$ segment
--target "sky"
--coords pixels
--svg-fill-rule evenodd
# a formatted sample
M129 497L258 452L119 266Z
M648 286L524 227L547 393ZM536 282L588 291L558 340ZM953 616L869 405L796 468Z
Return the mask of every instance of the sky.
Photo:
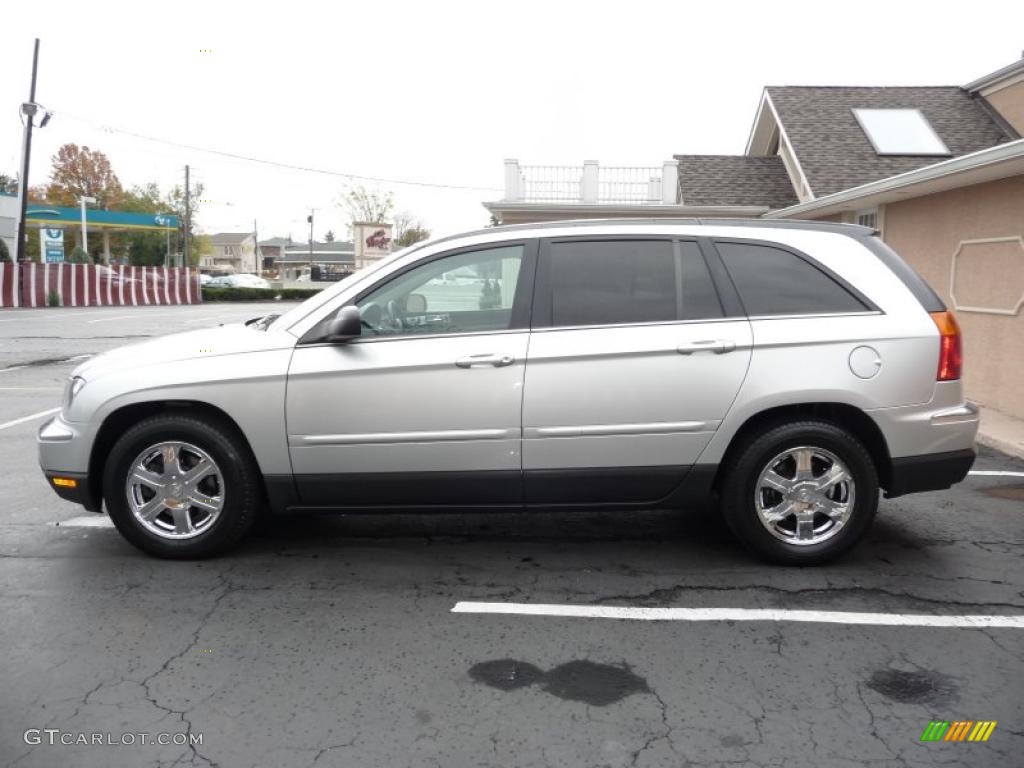
M741 154L764 85L961 85L1019 59L1024 45L1024 3L975 0L969 4L909 0L848 3L806 2L616 2L561 0L503 2L396 1L251 3L178 1L165 5L49 0L44 13L30 3L7 4L0 35L0 172L13 175L19 170L23 131L17 108L28 96L33 38L41 38L37 101L55 114L48 126L34 133L30 184L45 183L57 148L68 141L105 152L124 186L156 182L164 190L183 182L185 164L205 189L196 213L201 232L252 231L306 241L311 208L318 240L330 229L342 240L348 216L339 204L343 191L355 183L393 194L399 210L411 212L439 236L482 226L490 218L481 201L501 199L505 157L530 165L578 165L590 158L609 165L657 166L676 153ZM213 150L326 171L318 174L234 159L203 150ZM364 182L335 174L352 174L390 181Z

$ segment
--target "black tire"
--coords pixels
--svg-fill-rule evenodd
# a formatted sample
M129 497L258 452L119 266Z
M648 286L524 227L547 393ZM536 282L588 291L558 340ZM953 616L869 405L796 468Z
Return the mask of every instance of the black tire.
M760 433L748 436L731 452L723 471L723 479L720 490L722 511L729 528L745 546L765 559L775 563L790 565L818 565L832 561L853 547L868 530L877 511L879 491L877 470L870 454L858 439L838 425L826 421L807 420L770 426ZM814 544L793 544L776 537L760 519L755 503L756 487L760 473L774 457L787 450L801 446L825 449L841 460L849 470L856 490L848 521L830 538Z
M103 482L104 498L108 512L118 530L131 543L148 554L168 559L196 559L209 557L222 553L232 547L248 533L258 512L263 496L259 471L249 448L230 425L218 420L186 414L169 413L148 418L131 427L117 441L108 455L104 470ZM170 439L189 443L207 452L221 470L224 486L224 501L218 517L211 523L209 528L192 538L175 540L162 537L148 530L133 514L126 494L125 487L131 462L148 447Z

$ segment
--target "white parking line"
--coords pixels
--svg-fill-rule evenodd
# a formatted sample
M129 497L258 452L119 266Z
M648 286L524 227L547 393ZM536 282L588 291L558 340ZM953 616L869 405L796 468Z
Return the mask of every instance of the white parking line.
M113 528L114 524L108 516L99 514L92 514L73 518L63 521L58 521L52 524L58 527L77 527L100 528Z
M0 372L8 372L22 369L28 367L24 365L20 365L18 366L14 366L6 368L0 369Z
M1001 476L1020 477L1024 477L1024 472L1014 471L989 471L980 470L976 471L969 471L968 475L979 476Z
M62 409L58 407L43 411L0 424L0 430L1 430L43 417L58 412Z
M478 602L460 601L450 611L454 613L469 613L580 618L596 618L659 621L713 622L732 621L789 622L893 626L971 628L1001 628L1024 629L1024 615L941 615L769 609L716 608L664 608Z
M107 317L90 320L88 322L92 324L129 318L136 317L136 315L118 315L114 316ZM154 315L148 315L148 317L152 317Z

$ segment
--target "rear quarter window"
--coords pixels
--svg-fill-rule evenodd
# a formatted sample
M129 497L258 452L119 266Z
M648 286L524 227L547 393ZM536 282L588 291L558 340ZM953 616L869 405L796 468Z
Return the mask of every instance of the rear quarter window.
M788 250L764 244L716 241L715 245L749 316L824 314L861 312L873 309L843 285L809 260Z

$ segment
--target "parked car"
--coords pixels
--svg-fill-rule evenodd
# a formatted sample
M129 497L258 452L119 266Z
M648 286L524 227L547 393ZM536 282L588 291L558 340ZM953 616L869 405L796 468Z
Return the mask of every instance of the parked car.
M846 551L864 535L877 511L880 488L888 496L947 488L964 478L973 461L978 410L962 396L960 334L955 318L931 288L867 227L813 222L647 221L557 223L493 228L418 244L342 281L276 318L165 337L98 355L72 372L61 412L39 431L40 463L55 492L96 512L105 507L122 535L142 550L164 557L197 557L222 552L243 537L261 506L281 515L299 510L593 508L678 507L718 498L724 519L743 544L772 561L796 564L824 563ZM438 277L462 268L494 276L487 309L461 298Z
M240 273L213 277L203 284L206 287L216 288L219 287L240 287L269 289L270 285L268 281L261 277L253 274Z

